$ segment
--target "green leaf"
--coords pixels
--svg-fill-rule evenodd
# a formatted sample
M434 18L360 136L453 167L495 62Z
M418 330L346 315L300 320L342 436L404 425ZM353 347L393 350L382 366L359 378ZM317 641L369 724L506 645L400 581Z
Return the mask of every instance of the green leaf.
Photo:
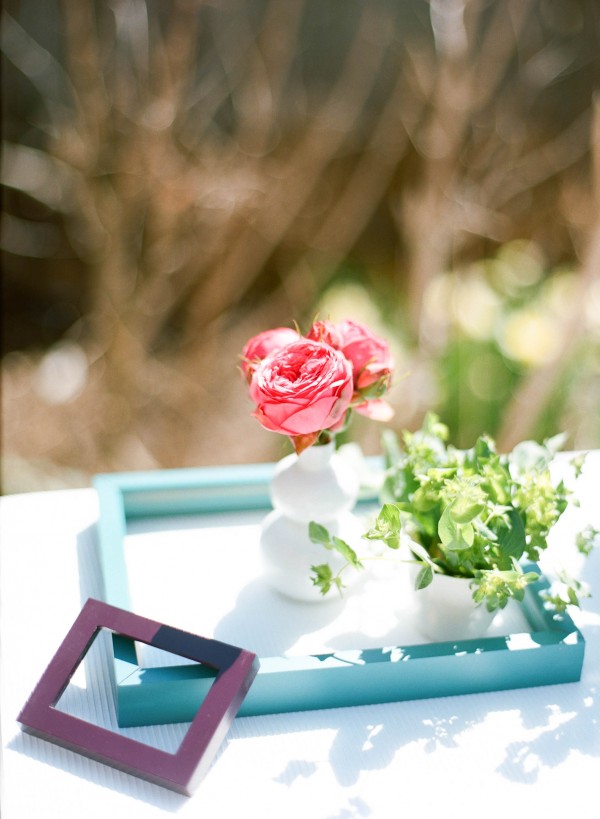
M391 528L399 528L400 524L400 513L398 508L395 504L387 503L383 505L378 517L378 522L384 523Z
M308 527L310 541L337 552L347 561L345 565L334 577L330 564L323 564L311 567L311 579L314 585L320 588L322 594L326 594L333 584L340 590L344 587L340 576L341 572L348 564L357 569L362 569L363 565L353 548L342 539L336 536L332 536L324 526L311 520Z
M474 530L471 524L459 525L453 518L450 505L443 512L438 525L438 534L445 549L449 551L459 551L467 549L474 544Z
M459 532L462 542L466 543L468 547L473 546L474 540L475 529L471 523L460 526Z
M526 538L524 526L519 512L512 508L508 513L508 517L510 524L510 528L504 528L499 531L498 536L498 544L502 554L508 557L519 559L525 550L526 546Z
M309 539L314 543L322 545L328 549L332 548L330 535L327 529L314 521L310 521L309 526Z
M570 460L570 465L574 468L575 474L575 478L578 479L581 474L586 461L587 453L583 453L576 456Z
M311 566L311 575L310 575L313 585L318 587L322 595L325 595L330 589L332 584L333 578L331 567L327 564L323 564L319 565L315 565Z
M510 495L509 482L506 475L499 473L497 475L489 479L489 484L491 496L495 500L496 504L504 505L510 501Z
M461 498L457 498L452 504L450 508L450 514L454 521L462 524L471 522L482 512L485 507L485 502L481 500L475 500L466 496Z
M363 535L366 539L383 541L389 548L398 549L400 544L400 511L397 505L392 503L384 503L377 517L373 526Z
M584 555L589 556L596 544L596 542L600 543L600 530L595 529L593 526L589 525L576 534L576 545L579 552Z
M418 574L415 581L415 589L418 590L422 589L430 585L433 579L433 571L431 565L427 564L424 564Z
M511 465L518 474L535 473L546 469L553 455L548 448L533 441L528 440L518 443L513 449L509 456Z
M359 569L362 568L362 563L358 558L357 554L347 542L336 536L331 537L331 543L334 550L338 552L343 558L355 568Z
M446 507L441 516L438 525L438 532L441 542L445 546L455 540L458 532L458 527L453 519L450 511L450 507Z
M422 427L424 433L437 438L442 441L448 440L449 430L445 424L441 422L438 415L431 411L426 414Z
M421 560L427 562L432 562L429 554L423 545L411 539L409 546L412 553L417 557L421 558Z
M528 572L523 574L523 583L528 584L534 582L536 582L539 578L539 574L535 572Z

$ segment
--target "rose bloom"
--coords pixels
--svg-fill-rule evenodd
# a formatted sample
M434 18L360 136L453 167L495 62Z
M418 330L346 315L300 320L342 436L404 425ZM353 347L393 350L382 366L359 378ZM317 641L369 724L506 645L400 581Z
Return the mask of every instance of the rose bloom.
M242 351L242 362L241 366L243 374L249 382L259 363L271 353L291 343L299 340L300 336L296 331L286 327L280 327L273 329L264 331L253 337L247 342Z
M353 396L352 365L341 352L322 342L305 339L300 339L272 353L261 362L254 372L249 388L250 396L257 406L253 414L265 429L290 436L298 452L315 442L320 432L340 424Z
M387 342L376 335L365 326L350 320L345 320L338 325L341 341L340 349L352 364L355 391L366 398L371 397L375 398L381 396L389 387L394 367L393 359Z
M320 341L328 344L336 349L341 349L342 343L342 337L336 325L329 321L314 321L306 337L309 339Z

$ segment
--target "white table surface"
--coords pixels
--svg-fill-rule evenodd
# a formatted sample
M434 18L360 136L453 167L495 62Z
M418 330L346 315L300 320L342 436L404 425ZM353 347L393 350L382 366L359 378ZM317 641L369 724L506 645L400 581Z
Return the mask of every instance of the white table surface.
M587 522L600 529L600 451L591 452L576 491L582 506L568 511L553 534L552 566L564 565L591 585L596 594L571 614L587 641L581 682L465 696L237 719L206 777L192 798L184 797L21 732L16 717L88 596L102 597L94 531L99 509L93 489L11 495L0 500L2 655L2 819L82 819L161 816L169 813L211 819L313 817L317 819L352 819L360 817L539 817L599 817L600 739L600 548L585 562L573 549L573 534ZM258 580L248 581L246 568L233 572L221 594L198 570L186 571L184 588L174 583L158 560L168 545L172 555L184 559L193 527L175 525L172 532L154 531L146 524L132 528L126 549L135 611L185 629L191 626L190 606L197 576L205 613L198 632L228 640L240 632L240 643L258 651L301 651L321 640L328 645L342 621L313 611L309 635L282 623L279 613L262 608L253 618L245 616ZM87 711L103 725L116 727L105 658L99 645L88 682ZM181 736L185 725L130 729L137 738L167 748ZM365 635L377 644L386 625L375 612L363 610ZM155 549L153 577L141 579L136 563L140 545L148 556ZM256 519L237 520L234 537L252 540ZM216 594L221 608L206 605L209 595ZM345 603L348 618L356 620L356 609Z

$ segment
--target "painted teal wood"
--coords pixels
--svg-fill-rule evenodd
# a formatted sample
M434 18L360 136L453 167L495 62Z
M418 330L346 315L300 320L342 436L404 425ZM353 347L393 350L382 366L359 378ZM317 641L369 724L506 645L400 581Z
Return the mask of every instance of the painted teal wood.
M260 670L240 710L239 716L257 715L455 695L578 681L581 675L585 643L570 617L547 610L540 595L549 585L544 577L528 588L522 607L532 632L462 641L337 652L303 657L261 657ZM100 558L106 602L122 608L131 608L124 548L124 539L128 520L160 515L193 514L269 508L268 484L275 464L99 475L94 480L100 507L98 529ZM113 641L115 659L113 671L117 694L117 717L121 727L192 721L212 682L211 672L203 666L140 667L133 642L117 636Z

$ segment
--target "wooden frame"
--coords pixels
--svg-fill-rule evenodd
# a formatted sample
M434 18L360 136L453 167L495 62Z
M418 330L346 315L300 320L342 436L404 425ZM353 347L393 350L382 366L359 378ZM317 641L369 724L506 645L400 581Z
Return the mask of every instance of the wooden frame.
M576 681L580 679L584 653L584 639L567 614L558 615L546 608L540 594L549 585L543 577L528 587L522 608L532 632L449 642L339 651L302 657L268 657L260 659L260 671L238 714L246 716L444 696ZM107 603L131 608L123 545L128 521L140 518L270 508L268 488L274 464L98 475L94 481L99 500L98 544ZM192 666L141 668L131 640L115 639L115 677L119 725L132 726L191 720L209 684L205 669Z
M229 728L258 670L258 661L255 654L231 645L185 632L89 598L18 717L25 731L107 764L189 796L204 776ZM202 703L198 704L190 726L177 752L173 754L145 744L59 710L55 706L101 628L110 628L122 639L134 639L206 665L211 669L211 685Z

